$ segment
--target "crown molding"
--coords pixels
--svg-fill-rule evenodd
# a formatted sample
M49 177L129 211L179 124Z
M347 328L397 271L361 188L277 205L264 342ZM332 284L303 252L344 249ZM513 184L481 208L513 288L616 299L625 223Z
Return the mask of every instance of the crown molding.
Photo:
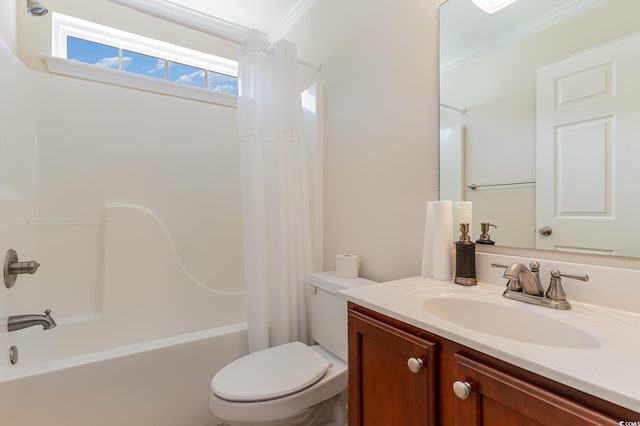
M156 0L152 2L145 0L109 0L109 1L164 20L180 25L236 43L242 44L248 28L238 24L218 18L208 14L180 5L168 0ZM264 42L266 42L266 36L261 33Z
M294 5L268 35L269 41L274 42L282 38L308 10L312 7L316 0L298 0Z

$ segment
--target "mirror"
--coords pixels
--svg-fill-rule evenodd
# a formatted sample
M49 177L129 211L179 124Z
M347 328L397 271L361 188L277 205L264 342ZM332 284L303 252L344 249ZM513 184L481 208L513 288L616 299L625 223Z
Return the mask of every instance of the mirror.
M492 15L482 11L470 0L448 0L440 6L440 103L441 152L450 152L449 144L458 144L460 153L441 157L441 198L473 202L472 240L479 239L481 221L496 224L489 233L498 246L551 249L571 252L640 257L640 245L628 236L637 224L633 213L640 207L637 192L622 193L621 182L635 190L640 182L639 169L624 158L640 158L640 150L627 143L639 135L640 98L629 95L612 111L599 110L600 106L640 86L636 77L640 74L640 2L636 0L518 0ZM608 56L611 50L621 51L619 45L626 46L622 57ZM589 119L575 115L589 109L597 109ZM553 235L543 235L543 226L549 226ZM556 114L574 114L557 121Z

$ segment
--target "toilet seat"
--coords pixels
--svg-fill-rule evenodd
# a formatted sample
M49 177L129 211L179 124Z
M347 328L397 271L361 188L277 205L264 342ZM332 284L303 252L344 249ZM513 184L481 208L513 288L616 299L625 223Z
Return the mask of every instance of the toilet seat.
M219 371L212 380L211 389L213 393L224 400L236 402L247 402L262 401L279 398L295 393L312 385L323 377L331 365L328 360L317 352L301 342L293 342L253 353L236 360Z
M249 425L254 423L264 425L268 421L273 421L277 425L281 425L281 419L289 418L290 416L303 413L311 407L338 394L346 389L348 379L346 363L316 344L308 348L318 353L330 363L330 367L322 377L314 384L295 393L274 399L252 402L244 402L230 401L221 398L211 389L209 407L221 419L233 424Z

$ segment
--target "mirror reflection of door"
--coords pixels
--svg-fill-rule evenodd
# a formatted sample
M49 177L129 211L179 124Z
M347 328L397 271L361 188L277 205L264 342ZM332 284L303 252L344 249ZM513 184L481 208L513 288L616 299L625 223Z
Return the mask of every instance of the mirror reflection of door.
M536 221L538 230L536 247L572 252L632 256L640 256L640 246L634 238L624 238L633 230L638 229L637 212L640 206L638 170L640 155L640 109L637 102L640 97L640 34L587 51L538 70L537 95L537 205ZM539 231L544 227L550 227L552 232L546 236Z
M465 128L465 185L478 184L478 190L465 189L464 199L473 202L473 221L479 230L479 222L490 222L499 226L490 234L497 245L507 247L541 248L543 241L537 229L546 225L552 227L554 237L560 237L563 223L570 220L542 223L536 219L536 184L514 184L521 182L536 181L537 93L536 70L604 45L640 33L640 0L519 0L495 14L485 13L468 0L448 0L440 7L440 103L466 111L462 114L452 109L440 108L441 129L463 124ZM631 253L623 247L597 246L566 240L553 242L560 250L583 251L630 256L640 256L639 252ZM613 200L613 212L617 218L635 214L636 208L627 198ZM622 245L639 238L636 226L617 232ZM629 104L632 114L638 111L638 98ZM587 156L586 143L580 153ZM596 232L579 230L578 235ZM629 174L626 180L639 178ZM613 180L614 188L620 182ZM614 125L619 123L619 114ZM567 182L565 189L572 187Z

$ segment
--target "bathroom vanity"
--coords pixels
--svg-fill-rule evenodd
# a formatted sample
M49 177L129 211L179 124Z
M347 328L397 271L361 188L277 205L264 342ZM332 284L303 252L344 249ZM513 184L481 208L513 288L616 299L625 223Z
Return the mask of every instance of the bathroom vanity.
M491 285L463 288L452 283L416 277L343 292L348 301L349 353L349 425L480 425L618 425L622 422L640 422L640 370L637 358L640 335L640 319L637 315L575 303L570 311L559 311L501 298L501 287Z

